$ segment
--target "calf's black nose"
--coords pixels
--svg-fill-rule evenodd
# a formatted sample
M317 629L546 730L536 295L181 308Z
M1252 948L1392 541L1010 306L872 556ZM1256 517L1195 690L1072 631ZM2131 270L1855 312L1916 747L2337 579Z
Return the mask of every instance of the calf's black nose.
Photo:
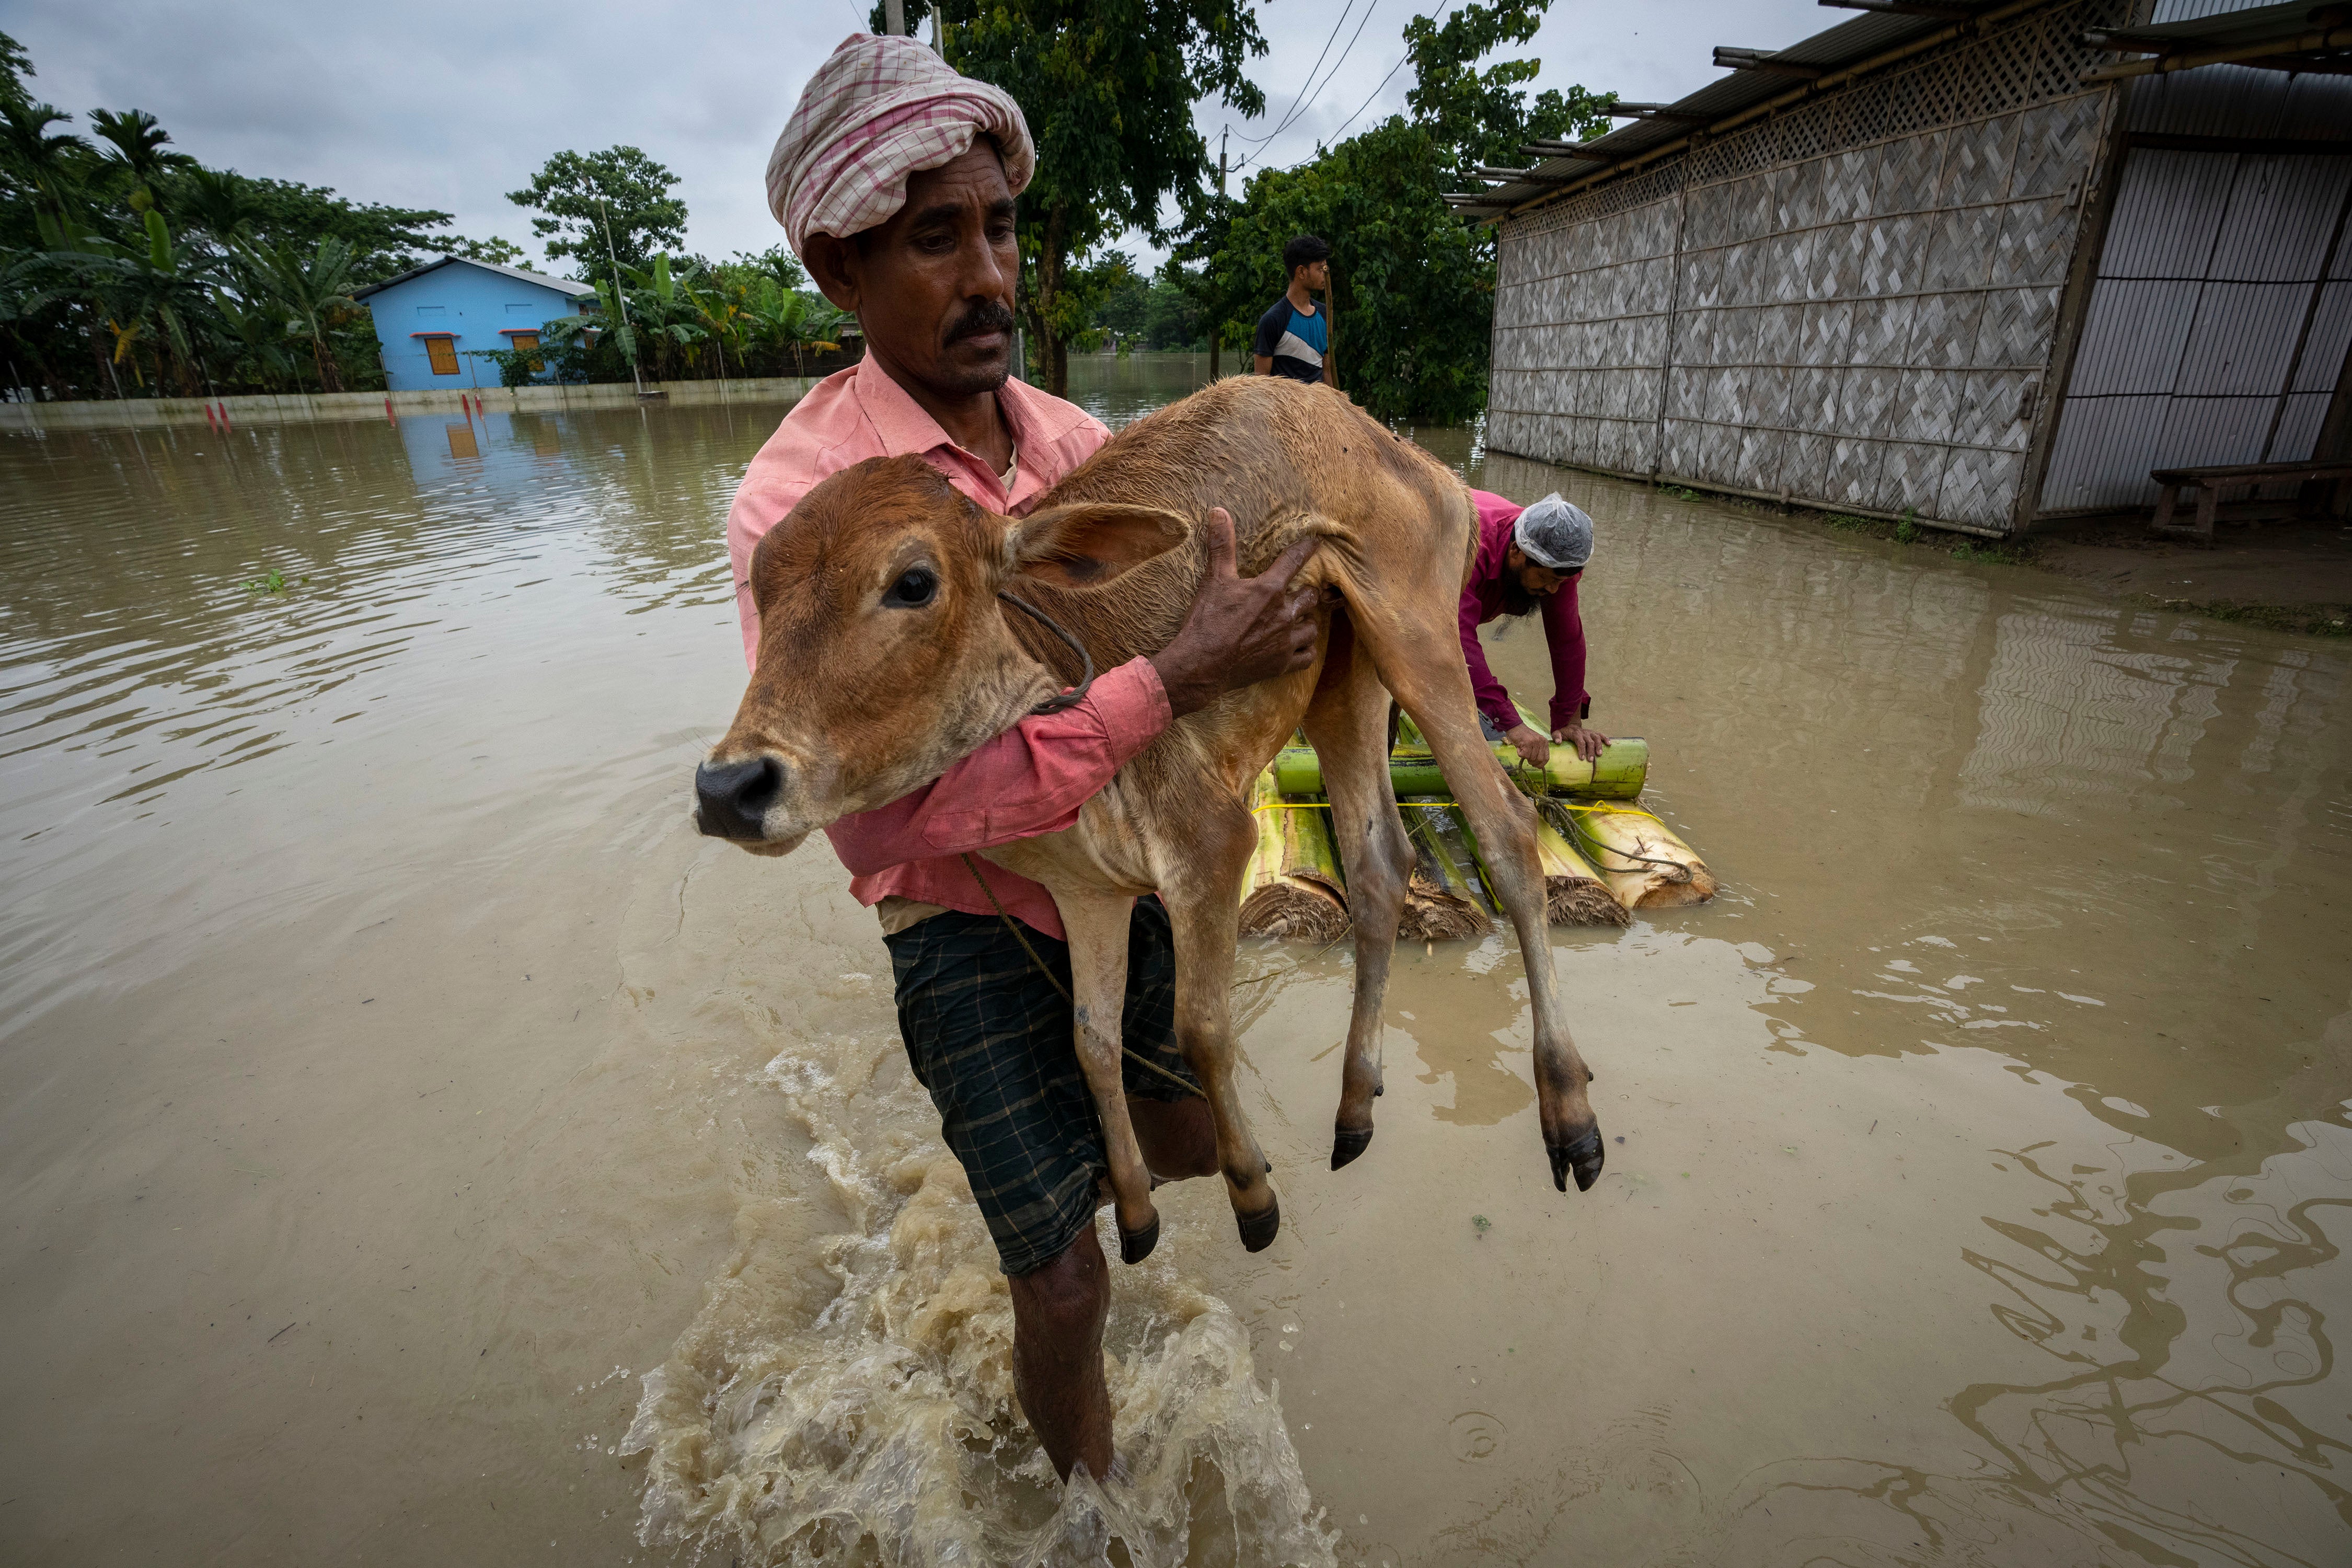
M702 834L731 839L756 839L761 837L764 815L781 793L784 770L772 756L730 763L702 763L696 773L697 824Z

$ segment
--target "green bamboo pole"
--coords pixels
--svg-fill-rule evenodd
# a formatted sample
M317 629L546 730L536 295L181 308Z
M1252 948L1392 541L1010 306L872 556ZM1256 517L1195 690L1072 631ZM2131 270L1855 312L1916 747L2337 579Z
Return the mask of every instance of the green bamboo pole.
M1631 800L1639 797L1645 781L1650 750L1643 738L1614 739L1597 760L1589 763L1577 757L1572 746L1556 745L1545 770L1512 766L1517 754L1504 742L1493 748L1515 784L1527 794ZM1409 753L1402 742L1389 761L1393 793L1401 799L1414 796L1450 796L1453 793L1435 760L1424 750ZM1286 795L1321 795L1325 789L1318 759L1311 748L1301 743L1283 748L1273 763L1277 788Z

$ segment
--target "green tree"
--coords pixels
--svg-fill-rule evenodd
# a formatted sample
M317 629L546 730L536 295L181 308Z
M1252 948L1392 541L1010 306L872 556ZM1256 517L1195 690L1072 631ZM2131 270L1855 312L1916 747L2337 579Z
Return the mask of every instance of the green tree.
M352 202L326 188L264 177L245 180L254 209L253 230L264 244L311 249L320 238L336 237L350 247L352 281L355 286L381 282L420 263L427 256L439 254L450 241L434 231L453 223L451 213Z
M28 53L19 42L4 32L0 32L0 101L24 102L27 97L21 79L35 74Z
M1148 298L1144 329L1146 346L1154 350L1184 349L1204 341L1206 317L1201 294L1202 271L1171 257L1152 280Z
M1020 199L1021 309L1029 328L1031 363L1046 391L1066 394L1070 340L1091 328L1104 279L1084 266L1097 246L1131 227L1165 245L1175 228L1162 211L1171 202L1187 220L1200 213L1213 168L1206 142L1193 124L1194 106L1213 95L1247 117L1264 111L1264 92L1244 74L1245 61L1266 48L1247 0L945 0L945 56L959 71L1003 88L1022 107L1038 152L1037 174Z
M1129 352L1143 336L1147 327L1150 289L1148 280L1135 269L1131 257L1123 251L1111 251L1101 261L1103 293L1093 320L1097 328L1112 337L1121 353Z
M186 154L163 151L172 139L152 115L143 110L115 111L96 109L89 116L99 136L110 147L109 162L118 164L131 184L133 207L144 210L139 195L143 192L151 202L154 177L165 171L194 168L196 161Z
M446 244L446 254L499 266L520 268L528 260L527 253L521 247L495 236L478 240L453 236Z
M616 255L623 268L648 267L656 253L683 248L688 210L684 202L670 194L678 176L635 147L622 145L584 155L569 150L552 155L526 188L508 194L510 202L541 213L530 223L549 258L576 258L582 280L614 282L610 255Z
M89 144L76 133L52 132L51 126L71 122L71 117L53 105L11 97L0 100L0 162L12 185L29 198L34 210L61 214L79 189L93 157Z
M1476 60L1506 44L1523 44L1533 37L1551 0L1497 0L1458 7L1441 24L1425 16L1414 16L1403 33L1416 77L1407 97L1412 114L1448 160L1450 177L1475 189L1474 169L1480 164L1519 166L1521 144L1537 140L1583 140L1606 131L1614 93L1592 95L1580 86L1547 90L1531 100L1520 88L1541 71L1540 58L1509 58L1480 71Z

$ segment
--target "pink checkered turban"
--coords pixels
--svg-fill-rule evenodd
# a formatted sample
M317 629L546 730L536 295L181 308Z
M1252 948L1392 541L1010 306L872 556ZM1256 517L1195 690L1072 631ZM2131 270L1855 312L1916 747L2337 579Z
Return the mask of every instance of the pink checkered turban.
M1020 108L1001 89L958 74L927 47L912 37L856 33L844 40L808 82L772 153L766 175L770 205L795 254L803 254L806 237L816 232L846 237L886 221L904 205L908 176L948 163L968 151L982 132L996 139L1010 187L1016 195L1027 185L1034 167L1034 147Z

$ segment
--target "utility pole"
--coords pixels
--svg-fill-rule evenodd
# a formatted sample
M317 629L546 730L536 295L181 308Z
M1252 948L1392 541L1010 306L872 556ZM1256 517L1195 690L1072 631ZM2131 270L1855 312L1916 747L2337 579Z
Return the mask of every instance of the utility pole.
M1227 149L1230 125L1221 130L1218 185L1220 216L1222 216L1227 181ZM1210 356L1209 379L1213 383L1219 378L1221 364L1221 334L1218 324L1213 321L1210 324Z
M625 284L622 277L609 222L609 203L601 194L599 199L608 246L608 255L614 270L614 296L624 327L628 327L629 321L625 296ZM642 400L645 393L635 353L630 354L633 383L637 396Z
M905 36L904 0L885 0L886 30L892 36Z

